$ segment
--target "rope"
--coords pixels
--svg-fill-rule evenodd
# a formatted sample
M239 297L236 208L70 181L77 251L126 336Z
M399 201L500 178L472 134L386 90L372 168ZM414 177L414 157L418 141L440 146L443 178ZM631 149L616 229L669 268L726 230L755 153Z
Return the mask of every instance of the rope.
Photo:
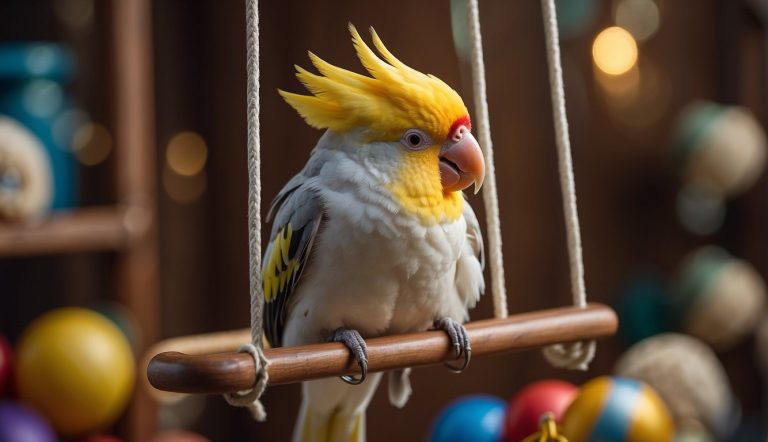
M266 419L266 412L260 400L261 396L265 390L268 382L268 372L269 362L266 358L261 348L251 344L245 344L240 347L239 352L249 353L253 357L256 376L256 381L252 389L233 393L225 394L224 397L230 405L248 408L256 420L263 421Z
M580 232L576 201L574 177L566 112L556 12L553 0L542 0L542 5L549 74L555 133L558 156L559 172L567 237L573 305L586 308L586 294ZM557 344L544 349L545 357L555 366L573 369L586 370L594 355L595 349L594 340L586 343Z
M506 318L508 314L502 247L498 197L495 173L493 150L490 132L489 114L486 93L485 74L479 17L478 0L466 0L467 23L470 41L470 58L475 110L479 141L485 156L486 174L483 189L483 198L486 216L494 313L495 318Z
M267 418L260 400L268 381L268 362L262 351L262 309L264 297L261 276L261 215L260 144L259 101L259 39L258 0L246 0L247 71L247 110L248 132L247 136L249 188L248 197L249 260L250 282L250 319L252 344L242 346L239 351L253 354L256 371L256 380L252 390L225 395L225 399L232 405L249 407L256 420L263 421Z

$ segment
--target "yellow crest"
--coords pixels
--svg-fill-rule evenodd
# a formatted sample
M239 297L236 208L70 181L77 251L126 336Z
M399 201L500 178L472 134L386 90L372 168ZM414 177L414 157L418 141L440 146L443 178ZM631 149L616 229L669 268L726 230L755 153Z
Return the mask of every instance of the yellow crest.
M384 45L372 27L370 30L374 45L383 59L374 53L365 43L354 26L350 24L349 28L356 52L362 64L371 76L365 76L332 65L309 51L309 57L321 75L314 74L296 65L298 79L302 82L312 95L302 95L278 90L282 97L313 127L320 129L328 128L341 133L357 128L365 128L371 140L397 140L408 128L418 128L425 131L436 141L446 138L454 122L467 117L468 112L460 96L449 86L433 75L427 75L410 68L395 57Z

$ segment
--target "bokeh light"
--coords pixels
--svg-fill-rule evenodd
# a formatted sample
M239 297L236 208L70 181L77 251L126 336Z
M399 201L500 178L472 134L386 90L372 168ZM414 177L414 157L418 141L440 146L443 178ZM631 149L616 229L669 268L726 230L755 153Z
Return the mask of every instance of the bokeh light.
M624 128L643 130L667 117L671 105L670 98L672 94L672 84L666 73L655 64L651 58L643 57L629 71L622 75L608 75L599 70L595 71L595 79L602 101L607 108L609 117Z
M207 188L207 178L205 173L203 172L190 176L184 176L178 174L166 167L163 171L162 181L165 192L172 201L181 204L189 204L194 202L200 198Z
M658 7L654 0L621 0L616 5L614 11L614 19L617 25L628 30L639 43L645 41L651 37L658 31L660 24L660 15Z
M595 39L592 48L593 60L598 69L607 74L612 75L621 75L630 71L637 62L638 52L637 45L631 34L626 30L620 27L610 27L603 30Z
M166 149L166 162L169 168L178 175L187 176L193 176L201 172L205 166L208 152L206 144L204 140L198 133L188 131L178 133L172 137Z
M56 114L60 110L64 103L64 93L60 85L53 81L40 79L29 82L24 88L22 98L23 105L27 112L39 118L48 118Z
M87 122L76 129L72 139L72 148L79 162L84 165L89 166L93 166L102 163L109 155L112 150L113 143L111 134L107 128L100 124L92 122Z
M75 28L84 28L88 26L92 23L95 9L94 4L94 0L55 0L53 4L53 8L57 18L66 25Z

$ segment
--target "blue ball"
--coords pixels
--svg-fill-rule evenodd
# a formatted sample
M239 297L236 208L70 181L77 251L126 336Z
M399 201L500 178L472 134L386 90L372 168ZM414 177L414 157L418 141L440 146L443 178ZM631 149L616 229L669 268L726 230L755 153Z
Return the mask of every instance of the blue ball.
M496 442L500 440L503 432L503 423L506 410L506 402L500 398L484 395L474 395L461 398L453 402L444 408L434 423L429 440L433 442Z
M2 401L0 404L0 442L56 442L57 439L53 431L46 421L38 414L32 410L26 407L10 401Z

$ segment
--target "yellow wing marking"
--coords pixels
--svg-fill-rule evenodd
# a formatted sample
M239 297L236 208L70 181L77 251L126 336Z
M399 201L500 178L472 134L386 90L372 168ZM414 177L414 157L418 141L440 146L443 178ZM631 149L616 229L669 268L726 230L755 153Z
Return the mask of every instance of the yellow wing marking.
M278 294L284 290L287 282L290 281L300 264L298 257L290 257L289 253L293 236L293 227L289 224L279 230L273 242L271 252L267 258L267 262L263 269L262 275L265 298L266 302L271 302L276 299Z

